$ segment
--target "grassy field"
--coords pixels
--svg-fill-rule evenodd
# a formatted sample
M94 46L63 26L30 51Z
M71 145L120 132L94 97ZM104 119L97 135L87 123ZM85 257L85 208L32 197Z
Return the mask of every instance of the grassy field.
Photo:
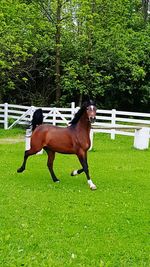
M150 204L149 200L150 194L150 150L144 151L139 151L132 148L133 142L133 138L129 137L118 137L113 142L108 135L97 134L94 139L94 147L93 151L89 152L89 165L90 171L93 181L97 186L97 191L90 191L87 185L86 179L84 174L74 177L70 177L70 172L74 169L78 168L79 164L75 156L65 155L56 155L55 166L56 173L61 182L55 185L50 178L46 164L47 158L46 154L33 156L28 160L27 169L22 175L15 172L22 162L24 149L24 143L10 144L0 144L0 193L1 197L0 228L1 232L0 237L1 244L0 251L0 266L5 266L12 267L16 266L39 267L43 266L58 267L76 266L95 267L110 266L114 267L131 266L146 267L150 266L149 247L150 249L150 236L148 236L150 221ZM14 136L20 135L21 131L14 130L6 134ZM1 137L5 137L4 131L0 130Z

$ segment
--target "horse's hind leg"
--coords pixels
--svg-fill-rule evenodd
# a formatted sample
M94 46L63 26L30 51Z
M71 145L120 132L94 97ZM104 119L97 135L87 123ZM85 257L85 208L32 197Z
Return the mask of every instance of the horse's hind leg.
M24 171L26 166L26 162L29 156L36 154L38 151L35 151L35 150L31 148L31 149L25 151L24 155L24 159L22 165L17 171L19 173L23 172Z
M55 182L59 182L59 180L56 176L53 170L53 162L55 158L55 152L52 151L46 147L44 147L44 148L48 155L47 165L53 181Z

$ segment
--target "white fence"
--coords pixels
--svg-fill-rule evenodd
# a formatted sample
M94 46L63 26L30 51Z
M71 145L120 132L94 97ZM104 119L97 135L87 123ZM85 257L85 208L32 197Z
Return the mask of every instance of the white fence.
M0 104L0 124L4 124L4 129L9 129L13 128L16 124L20 124L29 126L31 122L34 111L40 107L30 106L14 105L6 103L4 104ZM68 124L69 122L73 117L77 109L74 104L75 103L71 103L71 107L69 108L57 108L53 107L53 108L46 107L42 107L44 118L44 122L50 124L63 126Z
M94 132L99 132L110 133L113 140L116 134L134 136L135 132L133 127L150 127L150 113L142 113L134 112L118 111L114 109L110 110L102 110L98 109L97 112L96 121L94 124L95 127ZM39 107L29 106L14 105L6 103L4 104L0 104L0 124L2 124L5 129L9 129L13 127L18 124L21 124L29 126L31 121L34 110ZM73 102L69 108L58 108L54 107L52 108L46 107L42 107L44 115L44 122L55 125L66 126L73 117L78 109ZM110 127L117 127L117 129L110 129Z

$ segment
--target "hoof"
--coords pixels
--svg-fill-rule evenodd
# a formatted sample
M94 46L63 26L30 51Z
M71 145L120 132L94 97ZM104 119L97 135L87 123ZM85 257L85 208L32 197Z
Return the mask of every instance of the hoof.
M20 173L24 171L24 167L23 169L22 167L18 169L17 172Z
M58 179L53 182L58 183L61 181Z
M92 190L96 190L97 189L96 185L91 185L93 186L90 186L91 191Z
M71 176L75 176L78 175L78 170L75 170L71 172Z
M96 186L92 181L93 180L88 180L88 183L91 190L96 190L97 189Z

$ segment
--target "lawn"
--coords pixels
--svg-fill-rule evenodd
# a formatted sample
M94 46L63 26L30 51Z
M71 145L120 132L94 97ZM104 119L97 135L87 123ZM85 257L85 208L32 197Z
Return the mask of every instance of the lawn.
M119 267L138 266L136 267L150 266L150 258L149 254L150 240L149 232L150 214L150 205L149 201L150 191L150 150L142 151L136 150L132 148L133 142L133 138L129 137L118 136L115 140L111 140L109 135L97 134L94 138L94 149L88 154L90 171L93 181L97 186L97 191L90 191L87 185L86 179L84 174L73 177L69 176L71 171L79 167L79 163L75 156L69 155L57 155L54 166L57 176L62 181L58 184L54 184L50 178L46 164L47 158L46 154L33 156L28 161L26 171L20 174L16 172L17 168L21 165L23 158L24 146L24 142L13 144L0 144L0 175L1 183L0 187L1 198L0 226L1 231L0 238L1 243L0 252L0 266L5 267L23 266L32 267L62 267L72 266L99 267L106 266ZM9 133L16 137L20 132L14 131ZM4 138L4 131L0 129L0 135ZM7 138L9 134L7 130Z

